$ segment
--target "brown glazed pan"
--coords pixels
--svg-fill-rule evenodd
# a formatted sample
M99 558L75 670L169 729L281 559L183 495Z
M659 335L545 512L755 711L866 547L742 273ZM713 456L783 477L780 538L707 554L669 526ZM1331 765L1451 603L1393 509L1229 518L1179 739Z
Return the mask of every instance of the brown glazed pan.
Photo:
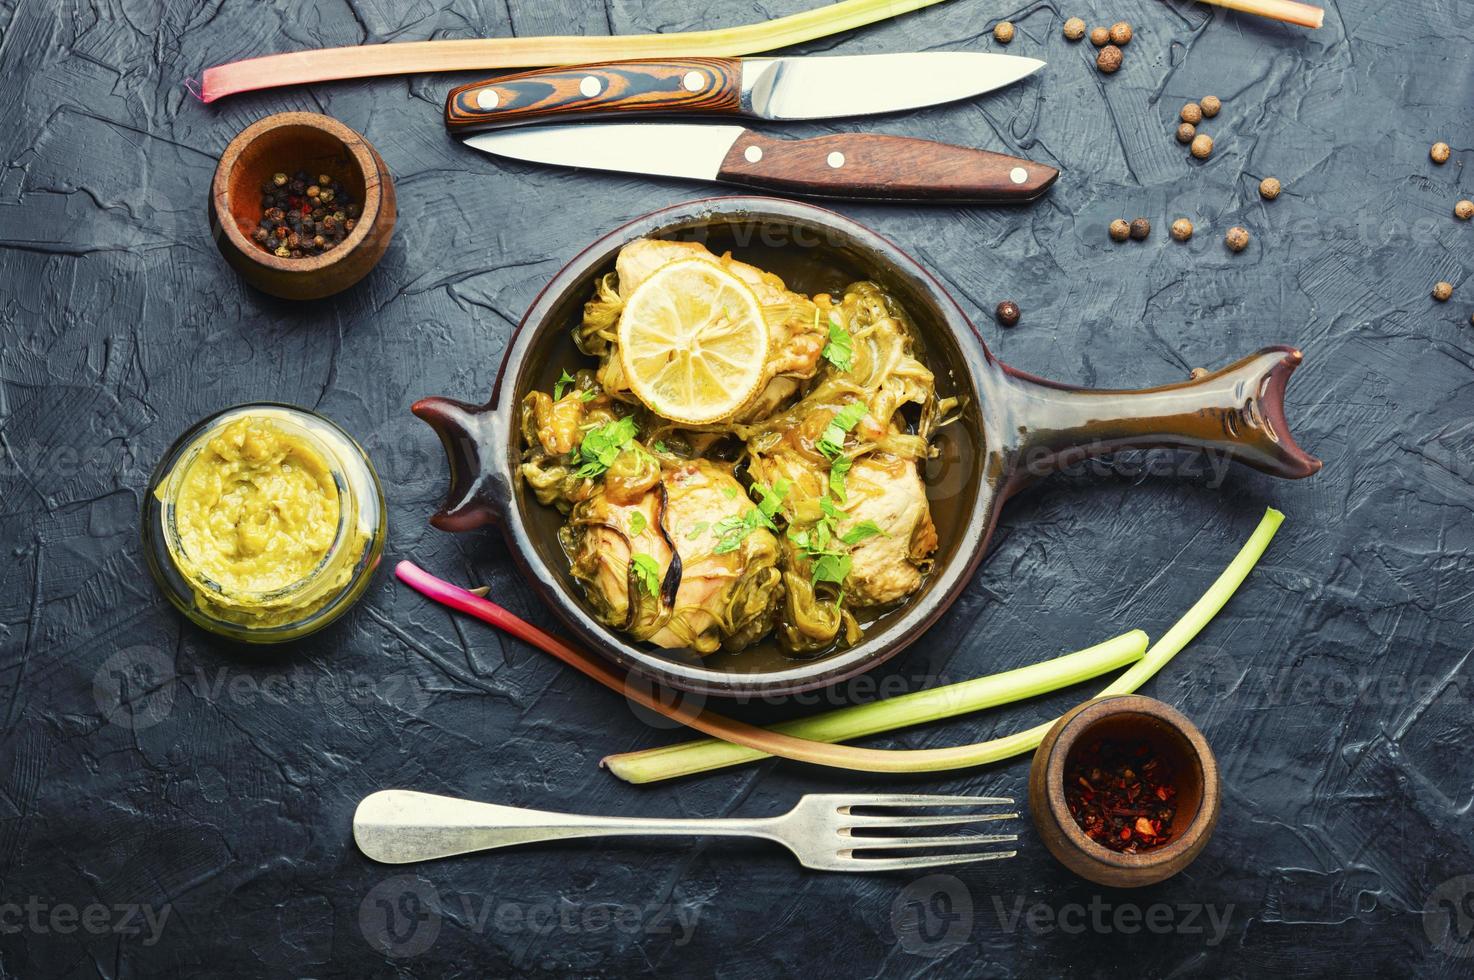
M444 531L464 531L497 523L522 570L581 643L644 677L676 689L728 696L778 695L814 689L871 669L908 647L955 601L984 555L1003 500L1041 476L1086 458L1126 448L1175 447L1220 453L1274 476L1302 479L1322 465L1298 447L1288 432L1283 405L1284 386L1303 356L1290 346L1269 347L1204 377L1140 391L1089 390L1041 379L1002 364L990 354L957 304L921 266L890 242L848 218L808 204L758 197L732 197L688 203L643 216L597 240L558 273L530 308L511 341L489 402L480 406L440 397L421 399L412 410L438 432L450 460L450 486L445 505L430 521ZM592 364L573 347L570 335L597 277L611 270L620 247L640 236L694 240L778 274L797 292L839 292L847 282L872 278L895 295L911 314L940 391L966 398L964 416L937 436L938 454L924 472L940 544L933 572L905 603L870 622L860 643L815 659L788 658L769 640L743 651L706 657L637 643L593 619L556 538L562 515L537 503L516 475L519 458L517 406L527 391L550 389L562 370Z

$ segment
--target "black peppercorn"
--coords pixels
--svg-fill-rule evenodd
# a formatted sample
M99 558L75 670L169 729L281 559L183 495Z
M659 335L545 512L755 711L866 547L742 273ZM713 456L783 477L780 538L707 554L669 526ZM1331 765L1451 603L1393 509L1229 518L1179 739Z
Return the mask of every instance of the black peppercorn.
M1020 320L1021 312L1016 302L1009 300L998 303L995 311L997 320L1003 327L1014 327Z

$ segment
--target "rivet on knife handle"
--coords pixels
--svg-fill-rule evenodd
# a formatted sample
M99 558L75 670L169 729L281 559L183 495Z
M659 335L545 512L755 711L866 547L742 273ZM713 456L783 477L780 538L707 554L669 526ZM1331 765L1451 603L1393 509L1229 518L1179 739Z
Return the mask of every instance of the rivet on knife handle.
M738 114L740 100L741 66L735 59L688 58L654 62L617 62L547 69L504 76L455 88L446 99L445 120L448 130L461 133L575 115L582 117L637 112L724 114Z
M903 201L949 201L979 203L1027 202L1038 197L1057 179L1058 171L1046 165L998 153L918 139L865 133L838 134L799 140L775 140L747 130L736 141L721 164L716 180L802 196Z

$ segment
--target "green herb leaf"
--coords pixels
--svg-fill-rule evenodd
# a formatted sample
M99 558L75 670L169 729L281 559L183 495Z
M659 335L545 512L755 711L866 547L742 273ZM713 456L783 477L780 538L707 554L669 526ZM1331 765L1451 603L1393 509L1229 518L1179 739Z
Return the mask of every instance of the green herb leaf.
M771 529L775 529L771 519L779 512L782 503L790 488L789 480L779 477L771 488L761 483L754 483L753 488L759 497L758 510L764 519L764 523Z
M846 477L852 466L852 460L844 456L839 456L832 460L828 481L831 492L841 502L846 502Z
M687 540L693 540L705 533L710 526L710 522L702 521L693 525L686 535Z
M630 537L636 537L643 533L648 526L648 522L645 515L642 511L636 510L630 515L628 532Z
M570 375L565 368L553 387L552 396L554 401L561 400L566 389L575 383L575 378Z
M637 424L633 416L626 416L615 421L595 427L586 433L579 447L578 454L581 464L575 472L576 476L582 478L596 477L604 473L614 462L622 451L632 443L638 432Z
M666 446L663 440L657 440L653 446L656 452L664 453L667 451Z
M734 499L738 496L739 492L738 488L732 486L728 486L723 488L722 492L724 497L728 500Z
M579 397L580 397L581 401L586 403L597 397L599 393L598 389L591 388L582 392Z
M874 521L865 520L845 532L841 538L844 544L852 546L870 538L885 533Z
M817 445L818 449L825 455L832 459L842 453L846 436L867 413L867 405L862 401L855 401L846 405L835 414L826 427Z
M822 356L841 372L851 371L853 364L853 342L850 334L835 316L831 315L828 331L828 341L822 351Z
M660 567L656 559L648 554L641 553L632 556L631 563L641 588L646 594L653 596L659 593L661 582Z
M828 582L838 585L842 584L850 572L851 564L851 558L847 555L823 554L814 561L812 575L812 583Z

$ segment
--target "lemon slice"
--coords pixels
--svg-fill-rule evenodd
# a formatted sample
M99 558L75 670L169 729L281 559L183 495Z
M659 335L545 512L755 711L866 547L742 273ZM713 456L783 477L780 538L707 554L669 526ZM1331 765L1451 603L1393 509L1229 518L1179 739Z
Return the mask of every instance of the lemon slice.
M660 267L635 289L626 302L618 326L620 357L629 388L651 411L667 419L688 424L708 424L729 418L748 405L758 394L763 384L771 339L759 300L749 286L719 265L703 259L681 259Z

